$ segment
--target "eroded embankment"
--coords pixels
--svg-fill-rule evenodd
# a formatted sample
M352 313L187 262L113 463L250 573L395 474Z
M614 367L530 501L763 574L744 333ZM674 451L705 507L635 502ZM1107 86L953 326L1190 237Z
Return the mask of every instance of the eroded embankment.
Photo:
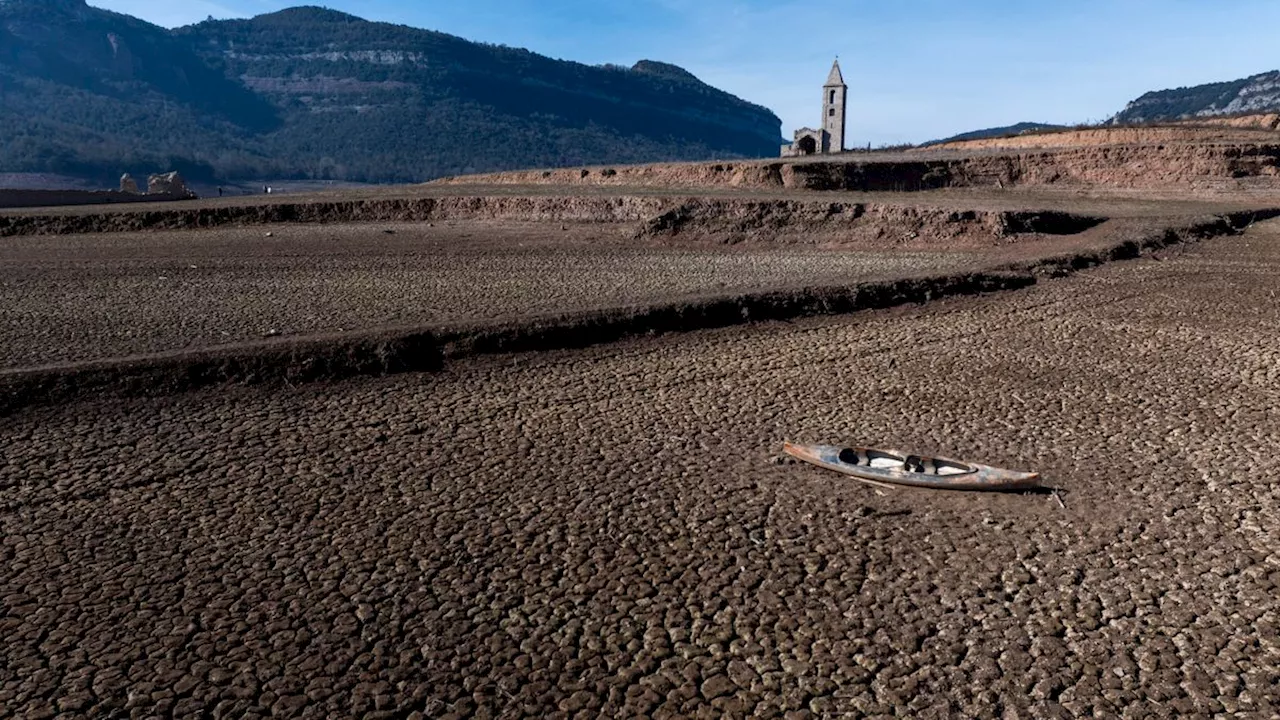
M1243 178L1259 178L1280 182L1280 142L1256 143L1108 145L1062 149L1028 149L954 157L885 160L863 158L855 154L833 156L828 160L789 160L657 165L513 172L448 179L436 182L463 184L479 183L516 185L779 188L828 191L900 192L954 188L1065 185L1098 186L1110 189L1197 189Z
M434 222L453 221L580 222L635 226L635 238L661 241L780 242L871 247L932 246L943 243L953 246L974 246L1020 234L1076 234L1099 224L1104 218L1049 211L978 211L879 203L834 202L819 200L768 200L648 197L626 195L609 197L527 197L484 196L275 204L269 205L58 215L0 215L0 236L19 236L211 228L282 223Z
M1104 222L1106 218L1051 211L980 211L862 203L781 201L747 202L700 199L685 202L644 222L636 237L642 239L692 239L707 238L730 243L757 241L855 246L863 248L946 246L950 248L978 246L1023 234L1070 235L1081 233Z
M505 197L457 196L452 197L303 202L231 206L73 214L24 214L0 215L0 236L50 235L160 230L205 229L218 227L286 223L417 222L456 220L485 220L625 222L638 220L661 211L670 201L661 198L626 196L591 198L546 196L542 197Z
M1115 127L1102 127L1044 131L1004 137L964 140L934 144L916 151L929 152L940 150L969 150L1039 148L1084 148L1111 145L1134 145L1157 146L1171 144L1206 144L1211 143L1244 144L1256 143L1273 144L1280 140L1275 133L1278 116L1273 114L1221 119L1200 118L1183 123L1153 126Z
M1219 186L1223 181L1245 178L1280 179L1280 144L1256 145L1202 145L1110 146L1064 150L1050 150L895 164L888 167L838 162L818 162L793 165L784 176L785 187L810 190L923 190L947 188L994 187L1002 188L1052 185L1095 186L1110 189L1190 189Z
M500 196L424 197L418 199L323 202L284 202L274 205L262 205L66 215L0 215L0 236L43 236L49 234L154 231L173 229L204 229L256 224L297 223L437 222L448 220L514 220L518 222L579 222L638 225L637 237L658 240L712 238L715 242L779 241L877 246L896 246L919 237L924 244L962 240L980 242L1021 233L1072 234L1101 223L1103 219L1048 211L980 211L814 200L710 200L700 196L683 199L625 195L612 197Z
M409 329L364 335L339 335L71 365L46 369L0 373L0 416L31 405L58 403L82 397L151 396L225 385L285 385L439 369L445 361L485 354L574 348L643 335L722 327L762 320L777 320L888 307L938 298L1027 287L1043 276L1059 276L1106 261L1136 257L1146 251L1193 240L1237 232L1250 222L1280 216L1280 210L1215 216L1173 227L1150 229L1119 240L1107 247L1004 266L993 270L861 284L845 287L810 288L741 295L693 302L594 311L496 324Z

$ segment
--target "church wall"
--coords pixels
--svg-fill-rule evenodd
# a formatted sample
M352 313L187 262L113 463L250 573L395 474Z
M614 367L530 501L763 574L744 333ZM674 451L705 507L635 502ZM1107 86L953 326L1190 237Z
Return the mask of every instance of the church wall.
M846 143L847 101L848 89L846 85L824 84L822 91L821 114L819 129L803 128L795 132L793 144L781 146L782 157L793 157L802 155L797 145L802 137L811 136L815 139L819 155L843 152ZM827 83L843 82L837 61L833 67Z

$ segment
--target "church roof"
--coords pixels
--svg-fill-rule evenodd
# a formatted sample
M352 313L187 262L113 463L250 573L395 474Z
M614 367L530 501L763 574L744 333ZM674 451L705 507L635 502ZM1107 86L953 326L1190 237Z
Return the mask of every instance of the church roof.
M826 86L845 86L845 82L837 59L833 64L830 74L826 82Z

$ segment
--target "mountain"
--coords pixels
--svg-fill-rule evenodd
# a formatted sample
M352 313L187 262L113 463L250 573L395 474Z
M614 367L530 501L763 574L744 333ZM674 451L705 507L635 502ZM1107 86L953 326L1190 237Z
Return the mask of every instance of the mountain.
M122 167L133 164L159 169L170 165L197 176L211 174L211 169L194 163L195 156L211 156L225 147L243 145L243 138L255 132L268 132L280 125L276 108L189 50L168 31L127 16L90 8L81 0L0 0L0 123L5 129L5 142L0 144L0 171L51 172L73 175L119 175Z
M1280 110L1280 71L1272 71L1243 79L1146 93L1131 103L1111 120L1111 124L1132 124L1156 121L1205 117Z
M1029 122L1022 122L1013 125L972 131L963 133L947 138L923 143L924 146L936 145L946 143L973 140L1008 137L1013 136L1044 131L1063 130L1066 126Z
M368 181L419 181L450 174L532 167L761 156L776 154L781 122L772 112L707 85L677 66L644 59L632 67L586 65L544 57L526 50L476 43L442 33L364 20L323 8L299 7L246 20L210 21L170 31L124 15L89 7L83 0L0 0L0 117L8 137L0 147L0 172L48 172L104 178L175 167L196 179L282 177Z

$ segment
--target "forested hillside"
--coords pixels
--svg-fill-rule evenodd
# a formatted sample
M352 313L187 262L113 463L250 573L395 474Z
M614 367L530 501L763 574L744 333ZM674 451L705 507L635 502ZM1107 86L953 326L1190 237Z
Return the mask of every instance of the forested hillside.
M1146 93L1131 103L1111 120L1114 124L1137 123L1280 110L1280 72L1274 71L1243 79Z
M89 7L81 0L0 0L0 116L8 139L0 148L0 172L47 172L108 178L124 172L176 168L196 179L286 177L382 182L423 180L448 174L527 167L772 155L777 150L781 122L771 112L709 86L678 67L646 60L631 67L597 67L547 58L525 50L474 43L442 33L378 23L319 8L297 8L246 20L210 21L171 32L130 17Z

